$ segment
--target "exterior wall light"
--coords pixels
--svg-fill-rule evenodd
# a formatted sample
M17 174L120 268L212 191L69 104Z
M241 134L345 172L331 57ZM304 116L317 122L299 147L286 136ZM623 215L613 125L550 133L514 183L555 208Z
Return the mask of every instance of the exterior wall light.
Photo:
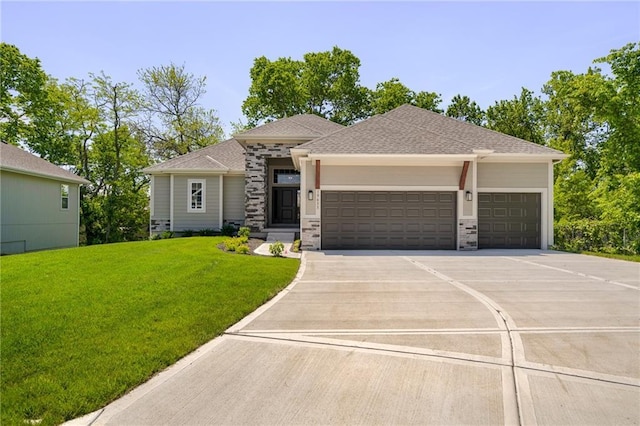
M308 200L313 200L313 195L314 195L312 190L309 190L307 196Z
M473 197L473 195L471 191L466 191L465 196L466 194L466 201L472 201Z

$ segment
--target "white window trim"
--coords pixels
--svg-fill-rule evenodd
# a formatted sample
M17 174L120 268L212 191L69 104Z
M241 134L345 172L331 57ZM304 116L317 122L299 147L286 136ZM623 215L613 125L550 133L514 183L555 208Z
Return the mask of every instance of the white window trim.
M60 187L60 209L63 211L67 211L69 210L70 196L70 185L68 184L61 184ZM67 205L65 208L63 205L63 201L62 201L65 197L67 200ZM63 188L66 188L66 198L63 194Z
M187 190L187 212L192 213L206 213L206 179L188 179ZM202 208L193 208L191 204L192 188L192 184L200 183L202 186Z

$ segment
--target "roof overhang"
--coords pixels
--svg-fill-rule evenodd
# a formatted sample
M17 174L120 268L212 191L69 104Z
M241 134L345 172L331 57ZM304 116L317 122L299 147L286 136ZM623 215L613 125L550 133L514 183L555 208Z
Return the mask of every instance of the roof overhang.
M497 154L487 151L470 154L327 154L313 153L309 150L292 148L291 152L294 165L298 171L304 158L312 161L320 160L323 165L358 166L443 166L460 165L466 161L489 162L539 162L560 161L568 155L555 153L543 154Z
M91 182L79 176L76 178L69 178L31 171L4 165L0 167L0 171L4 171L9 172L31 176L35 177L48 179L68 183L72 183L80 185L84 185L91 184Z

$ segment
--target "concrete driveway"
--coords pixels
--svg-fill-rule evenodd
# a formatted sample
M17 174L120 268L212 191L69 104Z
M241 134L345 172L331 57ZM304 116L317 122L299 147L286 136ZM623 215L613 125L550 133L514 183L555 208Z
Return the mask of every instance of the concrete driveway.
M640 264L557 252L484 250L475 252L306 252L296 281L272 301L210 343L103 410L72 422L78 424L438 424L606 425L640 424Z

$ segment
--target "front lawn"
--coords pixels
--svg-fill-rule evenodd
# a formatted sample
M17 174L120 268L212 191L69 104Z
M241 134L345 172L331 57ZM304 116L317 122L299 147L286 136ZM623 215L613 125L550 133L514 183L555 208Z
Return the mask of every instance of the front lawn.
M0 261L1 343L1 425L22 425L41 420L41 424L57 424L96 410L110 402L216 336L268 300L293 280L298 268L299 260L229 254L216 248L223 238L197 237L85 247L2 257Z

